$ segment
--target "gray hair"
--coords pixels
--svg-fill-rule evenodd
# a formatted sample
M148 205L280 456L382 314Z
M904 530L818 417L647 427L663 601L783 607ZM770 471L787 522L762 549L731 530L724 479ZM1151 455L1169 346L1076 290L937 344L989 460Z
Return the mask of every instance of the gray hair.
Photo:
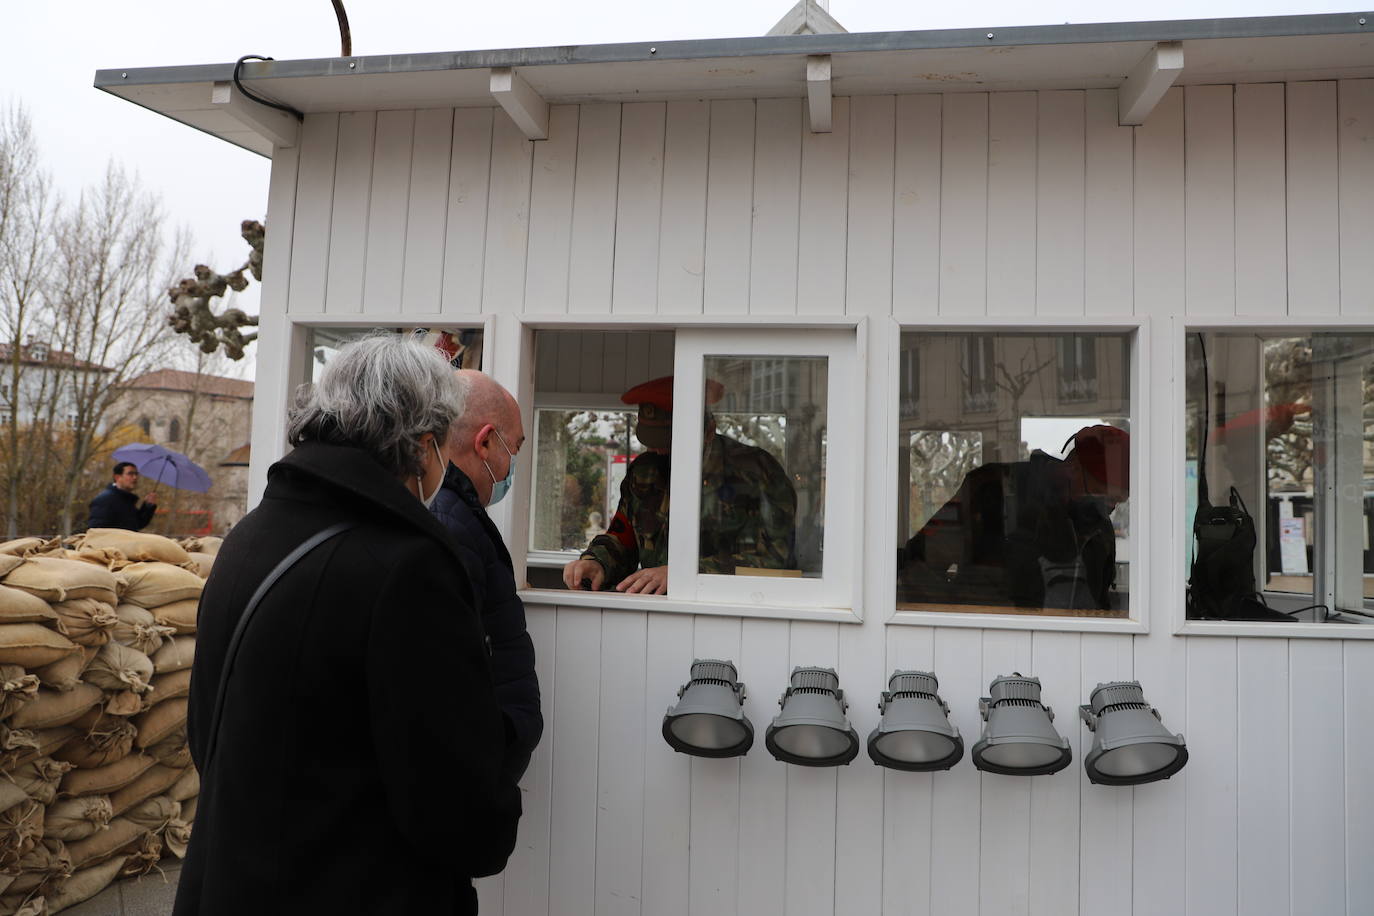
M294 446L311 441L354 446L366 451L395 477L421 473L422 466L417 443L425 433L433 434L441 445L447 441L453 424L463 412L463 395L446 360L440 352L411 338L378 333L345 344L326 365L314 386L301 386L287 420L288 441Z

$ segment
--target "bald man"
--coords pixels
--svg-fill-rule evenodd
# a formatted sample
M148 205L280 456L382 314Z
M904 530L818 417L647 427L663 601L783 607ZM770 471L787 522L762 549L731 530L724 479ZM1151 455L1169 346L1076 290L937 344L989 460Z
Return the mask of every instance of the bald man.
M453 436L446 477L430 510L449 531L460 548L473 585L474 597L488 640L497 700L506 716L508 772L516 782L526 769L543 727L533 645L527 630L523 605L517 595L511 558L500 534L484 508L503 499L514 479L516 459L526 439L518 404L508 391L478 370L456 370L464 406Z

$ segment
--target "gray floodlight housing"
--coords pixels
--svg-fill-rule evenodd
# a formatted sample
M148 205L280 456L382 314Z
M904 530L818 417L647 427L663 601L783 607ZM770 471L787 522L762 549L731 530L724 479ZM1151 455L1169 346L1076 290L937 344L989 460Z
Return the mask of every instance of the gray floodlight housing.
M985 722L981 738L974 746L972 754L974 764L979 770L1006 775L1044 775L1059 772L1071 762L1072 752L1068 741L1057 732L1052 724L1053 710L1041 703L1041 685L1039 679L1014 673L1010 676L1000 676L992 681L989 690L990 696L980 699L980 711Z
M949 769L962 759L964 748L959 732L948 720L949 707L938 695L938 680L933 673L911 670L896 670L890 677L888 691L883 692L879 705L882 716L879 726L868 736L867 753L876 765L906 771L932 771Z
M1080 716L1094 734L1093 746L1083 762L1091 783L1116 786L1143 784L1169 778L1183 768L1189 757L1183 736L1172 734L1163 726L1157 711L1146 703L1139 681L1099 683L1090 696L1090 703L1080 707Z
M731 660L697 659L692 662L689 681L678 692L679 702L667 710L662 725L662 736L674 750L690 755L711 758L724 758L744 755L751 748L754 738L754 728L742 709L746 693L744 684L738 681L737 670Z
M844 713L847 707L834 669L814 667L795 667L790 678L790 685L779 700L781 711L767 729L765 740L767 749L777 760L804 766L821 767L847 765L858 755L859 739Z

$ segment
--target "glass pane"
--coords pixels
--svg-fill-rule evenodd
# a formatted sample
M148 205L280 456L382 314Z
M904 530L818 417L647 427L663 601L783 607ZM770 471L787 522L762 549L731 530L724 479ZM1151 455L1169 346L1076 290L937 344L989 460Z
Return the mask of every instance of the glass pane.
M1187 508L1188 617L1239 620L1369 622L1374 584L1374 563L1370 551L1371 479L1374 473L1370 423L1374 416L1374 336L1292 331L1280 336L1238 331L1223 333L1191 333L1187 339Z
M322 368L344 343L360 337L380 333L413 334L424 342L434 346L446 355L454 368L481 369L481 357L483 346L483 330L479 328L429 328L425 327L405 328L338 328L316 327L310 329L309 347L311 355L309 377L311 383L316 381Z
M699 556L699 572L728 575L765 575L820 577L823 565L828 363L826 357L706 356L705 361L705 432Z
M591 539L604 532L617 507L621 482L630 461L644 449L629 433L634 415L626 411L537 409L536 413L535 472L531 550L579 552Z
M898 569L896 589L899 606L908 609L1124 617L1128 609L1129 477L1129 333L1026 334L904 333L900 344L898 484Z

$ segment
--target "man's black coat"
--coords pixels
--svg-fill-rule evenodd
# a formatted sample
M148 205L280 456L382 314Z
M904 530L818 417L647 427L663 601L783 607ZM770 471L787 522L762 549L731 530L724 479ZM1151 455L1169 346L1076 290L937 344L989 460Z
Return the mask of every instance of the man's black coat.
M135 493L124 490L111 483L89 502L90 513L87 528L119 528L137 531L143 529L152 519L156 511L156 506L146 504L141 507L137 505L139 498Z
M532 753L542 734L543 726L533 644L527 630L523 604L517 595L511 558L498 530L487 514L469 477L457 467L450 464L441 490L430 509L453 536L464 556L489 644L496 697L507 718L508 733L507 768L513 780L518 780L528 765Z
M190 746L203 780L195 827L178 889L175 914L274 912L345 913L477 913L471 878L500 872L513 848L520 809L519 791L504 773L504 726L492 687L484 637L457 546L421 503L364 452L346 446L304 444L272 468L263 502L226 537L202 596L189 711ZM341 520L359 524L309 553L268 592L242 639L225 699L213 762L205 769L207 734L230 634L252 592L283 557L311 535Z

